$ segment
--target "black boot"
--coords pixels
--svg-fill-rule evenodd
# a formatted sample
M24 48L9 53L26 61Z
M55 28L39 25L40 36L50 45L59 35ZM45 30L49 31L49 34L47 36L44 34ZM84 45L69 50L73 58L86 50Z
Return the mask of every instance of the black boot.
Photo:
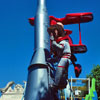
M80 64L76 64L74 68L75 69L75 73L76 77L80 77L78 76L82 73L81 72L82 69Z
M53 84L52 83L49 87L52 94L53 94L54 100L59 100L58 95L58 88Z
M58 89L62 89L66 88L67 82L66 81L65 72L65 68L57 67L55 78L55 83L54 84Z

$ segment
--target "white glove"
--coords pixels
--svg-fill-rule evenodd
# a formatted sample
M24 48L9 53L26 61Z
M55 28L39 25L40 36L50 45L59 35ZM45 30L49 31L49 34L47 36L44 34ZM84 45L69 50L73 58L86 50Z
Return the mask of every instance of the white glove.
M52 36L54 35L50 36L50 40L53 41L54 41L54 36Z

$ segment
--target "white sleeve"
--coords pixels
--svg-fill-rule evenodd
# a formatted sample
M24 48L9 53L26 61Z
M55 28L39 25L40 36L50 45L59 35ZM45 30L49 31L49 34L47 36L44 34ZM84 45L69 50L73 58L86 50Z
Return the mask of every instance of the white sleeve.
M57 41L52 41L52 48L56 50L64 50L64 42L62 41L59 43L55 42Z

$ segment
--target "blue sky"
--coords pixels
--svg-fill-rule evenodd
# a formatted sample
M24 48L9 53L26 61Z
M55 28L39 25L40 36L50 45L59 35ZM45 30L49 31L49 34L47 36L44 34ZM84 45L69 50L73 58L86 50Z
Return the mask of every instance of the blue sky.
M15 83L18 83L23 84L23 80L27 80L27 76L28 72L27 69L29 65L31 57L32 57L34 46L34 28L29 24L28 19L28 18L36 16L35 15L37 4L37 0L2 0L0 3L0 88L5 86L7 82L11 81L15 81ZM86 45L88 49L87 53L83 54L77 54L78 64L79 62L82 66L82 73L79 77L84 77L90 72L94 65L100 64L100 55L99 50L100 52L100 46L99 42L100 38L100 27L99 29L100 23L100 1L98 0L47 0L47 7L48 13L49 15L53 15L58 18L63 17L68 13L87 12L92 12L94 17L93 21L88 23L81 24L82 38L82 43ZM66 30L67 29L71 29L73 32L71 36L74 42L74 43L78 43L79 34L78 31L78 25L76 24L74 25L68 25L64 26ZM69 77L73 76L75 78L73 66L69 66Z

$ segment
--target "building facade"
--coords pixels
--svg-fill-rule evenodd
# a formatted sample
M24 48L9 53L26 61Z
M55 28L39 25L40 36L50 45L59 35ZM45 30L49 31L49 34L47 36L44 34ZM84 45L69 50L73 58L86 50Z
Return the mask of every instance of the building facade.
M12 81L8 83L5 88L1 88L0 91L1 93L0 100L24 100L24 93L26 85L26 82L24 82L24 86L23 86L20 84L16 84Z

